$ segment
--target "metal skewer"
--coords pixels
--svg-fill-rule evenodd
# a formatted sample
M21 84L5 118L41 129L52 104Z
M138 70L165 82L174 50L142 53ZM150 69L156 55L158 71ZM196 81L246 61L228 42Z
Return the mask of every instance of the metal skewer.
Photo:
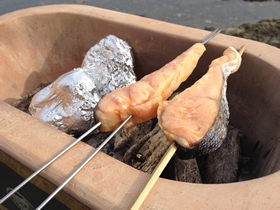
M91 160L105 145L109 142L112 138L129 120L132 116L131 115L112 133L110 135L93 153L75 170L58 188L43 201L36 209L36 210L40 210L41 209L57 194L66 184L70 182L73 177Z
M11 191L7 194L0 200L0 204L1 204L17 191L33 178L37 175L52 163L67 151L79 142L94 130L100 126L101 124L101 122L99 122L81 136L76 140L64 149L58 154L50 160L39 169L36 171Z
M209 36L204 39L201 43L204 45L211 39L219 33L220 33L222 29L218 28L214 30Z

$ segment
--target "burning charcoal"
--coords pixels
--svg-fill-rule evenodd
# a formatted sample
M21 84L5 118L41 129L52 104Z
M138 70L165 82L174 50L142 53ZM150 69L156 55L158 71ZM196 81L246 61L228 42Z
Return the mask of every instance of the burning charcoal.
M82 65L82 68L78 68L64 74L48 86L43 89L34 96L29 107L30 114L35 117L65 132L72 131L77 131L81 132L88 129L94 121L94 108L101 98L106 94L117 88L121 88L135 82L136 78L133 69L133 58L131 48L126 42L112 35L109 35L94 46L87 53Z

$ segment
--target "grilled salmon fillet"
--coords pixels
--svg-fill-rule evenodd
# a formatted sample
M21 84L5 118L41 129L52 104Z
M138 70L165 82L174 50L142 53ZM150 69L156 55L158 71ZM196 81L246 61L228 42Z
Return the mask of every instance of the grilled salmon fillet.
M104 132L116 129L128 116L132 115L132 117L124 127L129 127L151 119L156 117L158 105L164 100L166 100L179 86L183 82L187 79L197 65L198 61L206 49L204 45L200 43L196 43L172 61L164 66L160 69L142 78L142 79L131 85L114 91L102 98L98 104L95 114L96 118L102 123L100 130Z
M203 154L208 153L216 149L221 145L223 140L226 136L229 116L229 111L226 97L227 79L230 74L237 71L241 62L241 56L234 48L230 47L225 50L222 57L215 59L211 64L207 73L193 85L174 97L171 101L163 101L159 106L157 114L158 114L159 125L169 140L172 142L176 141L176 143L185 148L190 149L194 149Z

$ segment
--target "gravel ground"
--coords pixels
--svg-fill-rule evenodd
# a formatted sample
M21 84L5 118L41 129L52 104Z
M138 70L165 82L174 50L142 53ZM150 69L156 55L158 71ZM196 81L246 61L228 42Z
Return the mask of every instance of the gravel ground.
M280 19L266 19L259 21L256 23L245 23L239 26L230 27L223 30L223 33L235 36L237 36L262 42L269 44L276 47L280 48Z

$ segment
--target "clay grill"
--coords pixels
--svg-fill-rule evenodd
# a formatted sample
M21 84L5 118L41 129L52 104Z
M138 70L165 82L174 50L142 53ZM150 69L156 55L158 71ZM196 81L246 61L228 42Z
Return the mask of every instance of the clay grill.
M1 86L0 95L1 102L0 107L0 144L3 155L16 160L25 167L35 170L71 142L73 138L38 121L11 106L21 95L25 95L43 83L51 82L63 73L79 65L86 50L100 39L109 34L114 34L129 41L134 50L138 78L143 76L160 67L182 52L194 42L198 42L207 36L208 32L130 15L84 6L63 5L42 7L24 10L5 15L0 18L0 34L2 45L0 49L1 62L0 81ZM243 59L243 63L238 74L229 79L228 97L231 113L231 123L242 130L247 137L246 141L241 142L242 148L255 156L258 161L254 176L263 178L233 184L221 185L209 185L181 183L169 180L160 179L151 194L144 203L142 208L164 208L168 209L176 207L185 208L190 206L204 208L211 206L220 209L229 205L235 208L274 208L280 206L276 195L280 192L279 175L280 162L278 156L280 148L279 140L280 110L280 82L279 59L280 51L273 47L256 42L224 35L220 35L207 46L207 53L203 58L186 85L192 84L196 80L206 71L205 67L212 60L220 55L224 48L230 45L241 47L245 42L249 47ZM94 208L129 208L149 176L101 153L70 183L65 188L66 192L87 206ZM46 179L58 186L94 149L84 143L80 143L40 174Z

